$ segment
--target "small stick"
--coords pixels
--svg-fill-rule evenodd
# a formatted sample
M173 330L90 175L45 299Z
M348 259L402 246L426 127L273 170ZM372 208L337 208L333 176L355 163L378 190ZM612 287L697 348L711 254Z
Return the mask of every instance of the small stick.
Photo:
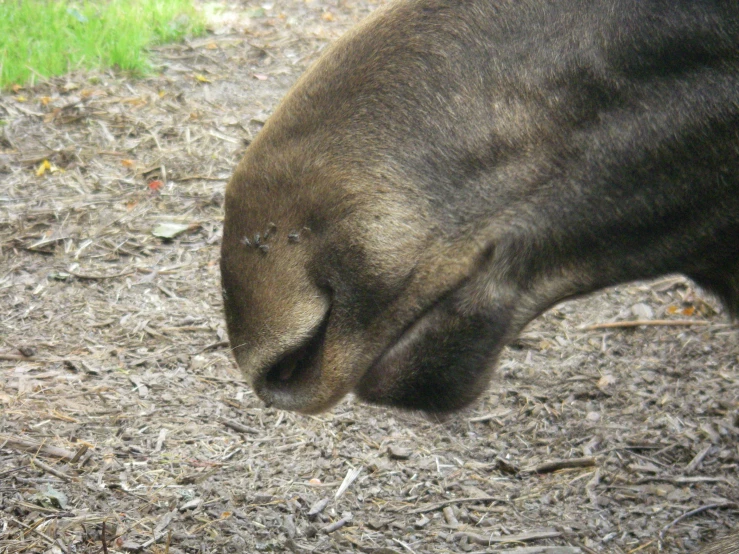
M326 527L322 528L322 532L329 534L339 529L348 523L353 519L350 517L343 517L337 521L326 526Z
M19 438L5 435L0 435L0 443L4 446L21 450L33 452L37 456L43 454L54 457L71 460L75 457L75 453L66 449Z
M229 179L227 178L212 177L203 175L186 175L188 176L176 177L172 177L172 181L181 182L193 180L218 181L226 181Z
M159 433L157 441L155 445L154 452L159 452L161 451L165 441L167 433L167 429L166 428L162 428Z
M496 413L496 412L474 417L467 420L469 422L481 423L489 421L500 417L504 417L512 412L512 410L506 410L502 413Z
M630 550L627 554L633 554L642 550L648 547L654 543L654 540L651 540L634 549Z
M0 354L0 361L36 361L36 358L33 356L28 356L12 354Z
M499 552L507 554L580 554L583 552L594 552L589 549L585 550L580 546L525 546L521 548L507 548L504 550L488 550L485 552ZM471 554L480 554L482 553L474 552Z
M101 275L83 274L70 271L65 272L71 275L78 279L85 280L98 280L113 279L133 274L135 270L126 270L122 272L109 275Z
M590 331L602 329L619 328L627 328L643 326L683 326L706 325L710 325L710 321L700 320L633 320L631 321L621 321L600 323L581 328L581 330Z
M56 476L65 481L68 482L74 479L64 472L42 462L36 458L33 458L29 460L31 463L46 472Z
M107 546L106 541L106 522L104 521L102 522L101 537L103 554L108 554Z
M398 539L393 538L393 540L407 550L412 554L416 554L415 552L409 545L402 541Z
M255 434L259 434L260 432L258 429L244 425L236 421L231 420L224 418L220 418L221 423L230 428L238 432L242 433Z
M661 540L666 531L681 521L688 518L714 508L736 508L739 504L732 502L725 502L723 503L717 503L705 505L685 513L663 527L659 535Z
M555 460L543 463L539 465L523 469L522 472L541 473L549 473L557 471L561 469L576 468L591 467L597 465L594 457L584 457L562 460Z
M694 457L688 465L685 470L687 473L691 473L695 471L701 465L703 461L710 451L712 447L710 445L706 447Z
M352 468L348 471L339 488L335 494L335 500L338 500L355 480L359 475L362 469L361 465L359 468Z
M489 502L504 501L501 498L489 496L481 496L477 497L468 497L448 500L435 503L424 507L414 509L407 512L409 514L418 514L427 513L450 505L473 502L478 502L482 503Z
M10 518L13 521L23 527L23 528L36 534L46 541L46 542L52 546L56 544L54 540L50 537L41 531L34 527L29 526L18 520ZM66 552L66 549L63 550Z
M229 347L230 343L229 341L217 341L219 342L212 343L204 347L199 351L195 354L200 354L209 350L224 348ZM230 381L233 382L233 380Z
M486 546L493 544L498 544L517 543L552 538L557 538L561 536L561 532L550 530L552 531L538 531L516 535L498 536L491 535L487 536L469 532L462 532L454 533L453 538L460 539L463 537L467 537L469 541Z
M590 500L593 507L598 508L599 503L596 488L600 484L601 472L599 467L594 473L593 477L590 480L585 486L586 494Z
M79 461L82 456L87 453L88 449L88 446L83 444L77 451L74 456L70 461L71 463L75 463Z

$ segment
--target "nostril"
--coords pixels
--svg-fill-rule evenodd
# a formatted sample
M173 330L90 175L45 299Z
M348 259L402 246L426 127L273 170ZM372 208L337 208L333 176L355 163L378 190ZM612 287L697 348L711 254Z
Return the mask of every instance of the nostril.
M271 368L268 375L268 380L289 381L297 368L301 357L302 349L299 350L291 353L286 356Z
M317 367L317 361L324 339L328 318L326 318L316 330L314 335L308 339L305 343L286 354L269 369L266 375L267 386L284 389L287 385L291 386L310 379L311 370Z
M279 367L279 376L280 380L285 381L289 380L295 370L297 366L297 360L293 359L285 363L281 363Z

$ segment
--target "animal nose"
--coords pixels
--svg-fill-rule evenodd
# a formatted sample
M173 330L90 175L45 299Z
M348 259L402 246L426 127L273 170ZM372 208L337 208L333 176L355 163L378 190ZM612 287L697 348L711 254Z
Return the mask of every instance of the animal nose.
M301 344L289 350L273 364L259 371L253 379L253 386L258 395L266 402L280 408L289 409L294 409L308 397L313 395L320 381L321 358L327 323L327 318Z
M266 375L266 382L278 387L289 382L294 378L299 379L301 371L306 370L314 361L316 348L314 344L315 337L309 341L309 342L286 354L267 370Z

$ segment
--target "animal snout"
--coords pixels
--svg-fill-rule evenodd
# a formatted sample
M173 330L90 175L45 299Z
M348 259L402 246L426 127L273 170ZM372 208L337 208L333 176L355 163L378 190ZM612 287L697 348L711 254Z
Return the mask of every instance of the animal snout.
M328 322L327 316L317 326L293 341L281 341L278 346L272 345L273 348L282 348L268 357L274 361L264 363L256 362L255 358L260 356L259 347L255 347L254 358L250 361L245 359L238 362L244 374L250 381L257 395L269 406L303 412L315 412L326 403L325 391L321 385L321 369L324 344Z
M321 349L326 323L324 322L315 330L313 335L306 339L298 346L288 351L279 358L277 362L268 367L264 374L264 386L267 391L286 391L298 386L310 377L311 369L316 366Z

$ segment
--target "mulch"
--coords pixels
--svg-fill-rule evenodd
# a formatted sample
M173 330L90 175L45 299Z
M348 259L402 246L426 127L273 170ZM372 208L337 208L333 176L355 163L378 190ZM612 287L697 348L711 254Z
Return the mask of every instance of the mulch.
M380 2L283 0L261 5L225 3L207 36L154 50L158 74L138 81L113 72L75 73L0 95L0 492L0 553L372 552L377 553L496 552L548 554L690 552L739 526L739 333L715 301L678 276L621 287L561 305L534 322L504 353L491 389L469 409L442 421L361 404L350 398L323 416L301 416L264 407L239 377L229 354L220 301L218 260L224 185L246 146L293 82L324 47ZM173 223L168 238L156 228Z

